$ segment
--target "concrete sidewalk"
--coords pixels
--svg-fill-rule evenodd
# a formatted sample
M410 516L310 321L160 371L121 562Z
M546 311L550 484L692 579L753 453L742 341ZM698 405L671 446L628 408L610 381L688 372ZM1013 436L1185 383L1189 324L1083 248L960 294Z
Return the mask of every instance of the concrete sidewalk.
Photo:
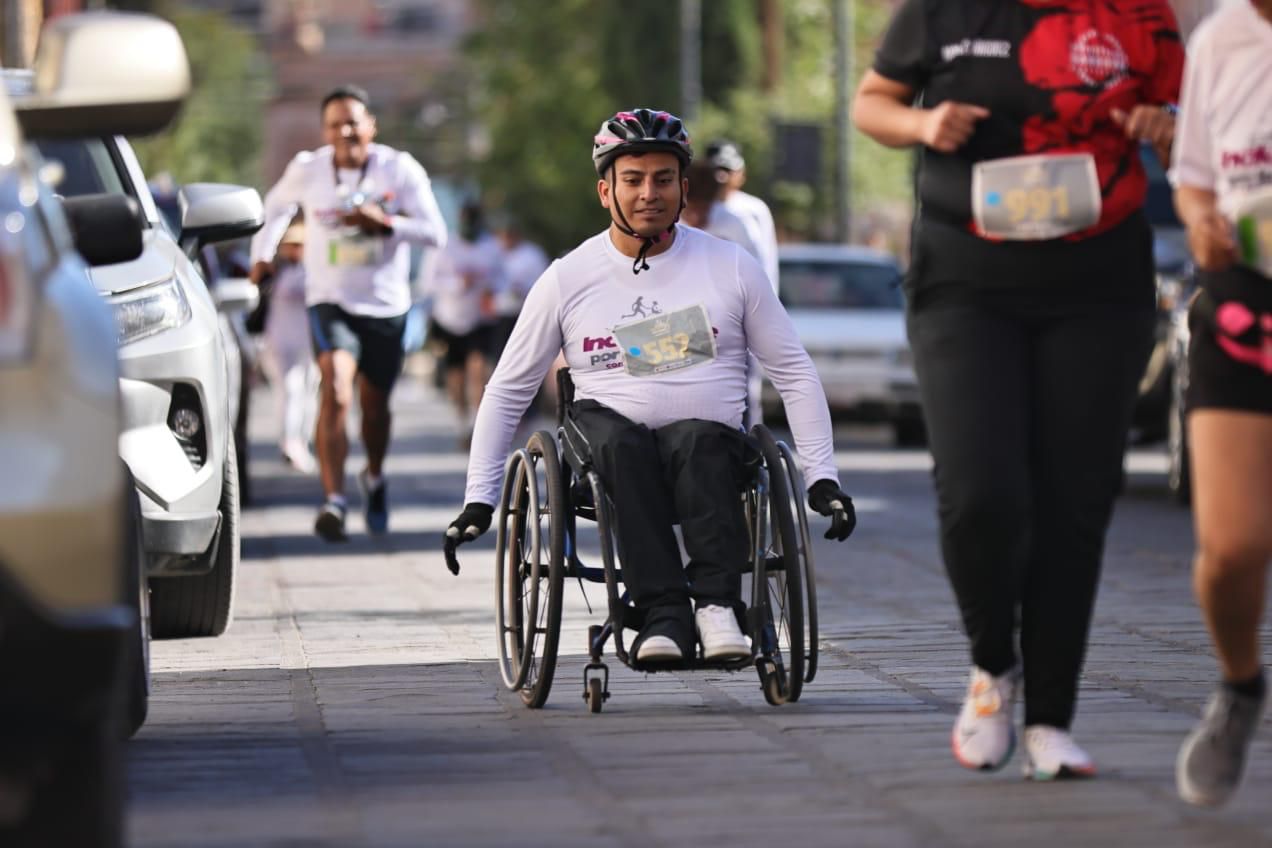
M822 638L821 670L798 704L768 707L754 673L638 675L610 660L612 698L601 715L589 715L581 698L586 626L601 621L602 588L589 585L590 614L577 585L567 584L561 660L549 705L531 712L502 687L494 659L492 538L461 549L464 568L458 579L447 573L440 554L441 532L460 507L464 463L449 411L430 391L407 379L397 397L396 442L389 466L393 533L382 541L365 538L355 509L349 546L326 546L310 534L318 483L283 468L265 420L254 420L257 505L246 512L237 620L225 638L155 643L155 688L149 721L131 748L132 844L139 846L658 846L662 845L917 846L1272 846L1272 720L1265 721L1242 793L1220 813L1193 809L1175 799L1174 755L1209 690L1215 670L1189 587L1190 517L1166 501L1159 474L1132 474L1112 532L1075 735L1098 760L1098 780L1037 785L1020 778L1019 757L997 775L963 771L948 750L950 729L966 680L968 655L937 549L927 456L860 443L845 458L844 486L862 506L860 531L843 547L817 540ZM268 411L268 397L257 395L256 412Z

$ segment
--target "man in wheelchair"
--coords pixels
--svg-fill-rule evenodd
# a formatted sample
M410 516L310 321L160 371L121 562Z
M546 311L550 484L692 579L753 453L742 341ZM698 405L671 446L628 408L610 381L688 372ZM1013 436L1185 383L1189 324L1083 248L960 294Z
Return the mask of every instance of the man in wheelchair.
M577 394L563 421L567 443L596 471L612 504L623 581L644 622L632 652L640 664L676 663L696 654L695 628L706 660L745 659L752 649L739 626L741 577L749 556L749 534L740 492L749 484L758 461L757 450L741 429L747 397L747 353L754 353L781 395L809 486L808 506L833 522L825 538L846 539L857 523L851 499L840 489L833 460L832 430L825 395L814 367L760 265L738 246L678 223L688 185L684 175L693 155L683 122L667 112L641 109L616 114L602 124L592 143L600 204L610 212L610 226L553 264L532 287L514 331L484 394L475 423L463 510L445 533L448 552L489 529L499 494L505 459L517 425L559 352L564 353ZM689 563L684 567L673 527L679 522Z

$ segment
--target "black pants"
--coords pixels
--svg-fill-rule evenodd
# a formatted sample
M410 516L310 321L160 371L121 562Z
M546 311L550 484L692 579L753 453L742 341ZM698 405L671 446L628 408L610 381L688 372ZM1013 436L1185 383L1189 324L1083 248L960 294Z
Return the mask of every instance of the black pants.
M960 608L975 664L997 676L1016 664L1014 632L1018 607L1027 724L1071 725L1097 586L1105 534L1121 481L1123 458L1137 386L1151 349L1154 314L1151 304L1057 305L1048 309L977 305L961 302L923 305L908 316L908 326L935 465L943 558Z
M615 508L615 533L625 584L635 606L647 614L642 636L657 634L673 637L689 657L694 647L690 597L700 606L717 604L739 609L742 571L751 549L740 493L753 478L759 455L744 434L719 423L693 419L677 422L655 430L639 424L594 401L580 400L571 405L566 436L597 472ZM679 522L689 562L685 568L672 526Z

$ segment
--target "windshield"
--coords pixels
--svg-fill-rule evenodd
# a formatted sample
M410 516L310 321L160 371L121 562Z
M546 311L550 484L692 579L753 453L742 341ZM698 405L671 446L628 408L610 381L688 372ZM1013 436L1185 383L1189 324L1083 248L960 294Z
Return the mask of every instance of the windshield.
M801 261L783 259L780 266L780 300L789 309L903 309L902 295L898 284L901 275L898 267L890 264L843 261Z
M68 197L102 193L113 194L128 194L104 140L96 138L63 140L35 140L34 144L45 161L60 163L64 171L61 181L54 188L57 194Z

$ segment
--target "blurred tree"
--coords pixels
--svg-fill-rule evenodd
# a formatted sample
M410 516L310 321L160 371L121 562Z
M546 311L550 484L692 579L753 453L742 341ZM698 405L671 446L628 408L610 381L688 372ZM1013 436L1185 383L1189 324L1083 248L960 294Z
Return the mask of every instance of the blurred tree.
M607 217L598 206L588 154L591 136L602 118L621 108L649 106L680 110L678 4L664 0L595 3L588 0L478 0L480 26L466 46L473 74L474 114L490 131L489 152L475 169L488 206L518 216L528 231L552 253L563 251L605 226ZM748 163L748 190L770 200L792 238L819 238L830 234L833 107L833 44L829 5L823 0L781 0L782 67L765 92L762 0L713 0L702 5L702 113L690 132L699 151L713 138L725 135L741 145ZM909 156L881 148L856 133L853 142L853 204L863 222L884 208L904 216L909 204ZM813 123L824 127L826 177L813 186L772 183L773 123L780 120ZM873 59L873 50L894 5L888 0L857 0L853 85Z
M134 142L144 171L151 177L168 172L179 182L212 181L259 185L259 164L264 106L269 78L268 66L253 37L230 23L223 15L213 12L192 10L170 0L133 1L132 6L142 5L172 21L182 35L192 69L192 92L176 122L160 135Z

